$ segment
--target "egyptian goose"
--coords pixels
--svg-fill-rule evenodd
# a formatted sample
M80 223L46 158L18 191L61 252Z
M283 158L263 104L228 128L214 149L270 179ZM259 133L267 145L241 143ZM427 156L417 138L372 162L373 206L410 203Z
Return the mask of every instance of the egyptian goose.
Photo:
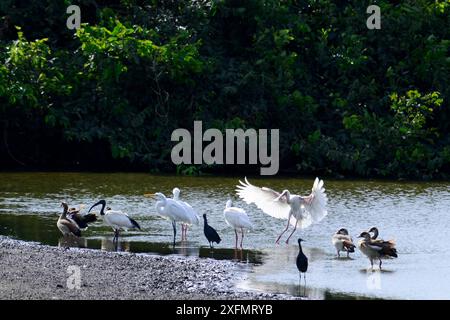
M382 265L382 260L380 259L391 257L398 257L396 248L395 247L395 242L392 240L388 241L380 240L375 240L371 239L371 235L367 232L362 232L358 237L363 239L358 241L358 247L361 252L368 257L371 263L372 269L373 271L373 260L378 258L379 262L379 267L381 271Z
M80 237L81 235L81 231L77 224L72 220L71 220L67 217L68 209L68 204L62 201L61 206L62 208L63 206L63 211L60 216L57 222L57 226L63 235L64 236L75 236Z
M340 228L332 237L332 242L335 247L336 248L338 257L340 257L340 251L346 251L347 253L347 257L349 257L349 253L351 252L353 253L356 246L353 243L352 239L349 235L348 230L344 228Z

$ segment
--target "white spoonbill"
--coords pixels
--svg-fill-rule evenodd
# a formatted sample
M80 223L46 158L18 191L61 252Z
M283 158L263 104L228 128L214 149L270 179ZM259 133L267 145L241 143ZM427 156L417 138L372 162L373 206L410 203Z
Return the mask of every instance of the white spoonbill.
M276 240L277 244L281 237L288 229L291 223L294 227L293 231L287 239L285 244L288 244L289 240L296 230L298 224L301 229L306 228L312 224L321 221L327 214L326 206L327 204L327 197L323 185L323 181L316 178L313 185L311 195L303 197L298 195L291 195L288 190L284 190L281 194L269 188L265 187L260 188L249 183L246 177L245 182L239 181L241 185L237 185L236 191L239 197L243 199L247 204L254 203L260 209L267 214L276 218L288 220L286 227Z
M237 248L238 238L238 234L237 230L240 229L241 231L241 239L240 246L241 250L244 236L244 229L252 229L253 227L248 216L244 210L240 208L232 206L232 201L231 199L227 201L225 210L224 211L224 217L227 224L234 228L235 234L235 248Z
M107 225L114 229L114 239L118 239L120 229L124 229L126 230L134 228L141 229L139 225L135 220L128 216L128 214L121 211L111 210L109 207L105 212L106 200L100 200L89 209L89 213L95 206L102 205L100 213L101 216Z
M178 221L182 223L189 224L191 223L191 215L188 209L178 201L167 197L162 193L159 192L154 194L150 193L144 194L144 196L149 197L154 197L157 201L155 207L157 213L162 217L172 222L174 236L173 239L173 246L175 246L176 234L176 222Z
M182 233L181 240L187 240L187 231L188 227L194 224L198 226L200 222L200 218L196 212L192 207L191 205L179 199L181 190L179 188L175 187L173 190L173 199L185 207L190 217L190 223L183 223L181 224L182 228Z

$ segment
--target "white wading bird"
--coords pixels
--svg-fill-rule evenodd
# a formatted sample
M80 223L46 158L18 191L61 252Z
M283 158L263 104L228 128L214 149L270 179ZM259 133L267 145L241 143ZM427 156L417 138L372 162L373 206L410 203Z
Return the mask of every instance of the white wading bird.
M265 187L260 188L249 183L246 177L245 182L239 181L241 185L237 185L236 191L239 197L243 199L247 204L254 203L260 209L267 214L273 217L281 219L287 219L288 221L285 229L279 236L276 241L277 244L281 237L288 229L290 224L294 225L294 229L286 241L287 245L289 240L296 230L298 224L301 229L306 228L312 224L321 221L327 214L326 206L327 204L327 197L323 185L323 181L316 178L313 185L312 192L309 196L304 197L297 195L291 195L288 190L284 190L281 194L269 188Z
M232 200L228 200L226 204L226 208L224 210L224 217L227 224L234 228L235 234L235 248L237 248L238 238L238 234L237 230L240 229L241 231L241 239L240 246L241 250L244 236L244 229L252 229L253 227L248 216L244 210L240 208L232 206Z
M141 229L139 225L135 220L128 216L128 214L121 211L117 211L107 208L106 212L104 211L106 204L106 200L100 200L90 208L88 212L98 205L102 205L100 213L101 216L107 225L114 229L114 240L118 239L119 235L120 229L124 229L126 230L134 228Z
M173 246L175 246L176 234L176 222L179 221L183 224L191 224L191 215L188 209L178 201L170 198L166 198L165 194L159 193L148 193L143 196L150 197L154 197L157 201L155 207L157 214L162 217L172 222L174 236L173 237Z
M187 231L188 227L194 224L198 226L200 222L200 218L196 212L192 207L192 206L185 202L179 199L180 193L181 192L179 188L175 187L173 190L173 199L185 207L190 217L190 222L188 223L182 222L181 227L182 225L182 233L181 240L187 240Z

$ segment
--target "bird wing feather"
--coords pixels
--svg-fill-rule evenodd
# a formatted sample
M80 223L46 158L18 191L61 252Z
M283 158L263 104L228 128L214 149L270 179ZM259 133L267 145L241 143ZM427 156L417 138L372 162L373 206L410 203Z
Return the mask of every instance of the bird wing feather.
M167 206L166 210L168 210L168 214L170 215L170 218L176 221L181 221L179 222L190 224L191 222L189 211L186 206L182 204L178 201L171 199L167 199Z
M112 227L132 228L134 226L129 217L128 214L121 211L110 210L108 211L107 211L104 218L107 223L108 224Z
M231 226L235 228L244 228L251 229L254 227L253 226L248 216L244 210L240 208L234 207L229 207L224 210L225 221Z
M253 185L248 182L247 178L245 178L245 182L239 181L240 185L235 186L237 187L236 191L238 196L242 199L248 204L254 203L255 205L265 213L273 217L280 219L287 219L290 211L290 207L285 198L278 199L280 193L266 187L258 187Z
M180 201L182 205L184 205L188 211L189 215L190 223L191 224L199 225L200 223L200 218L197 213L195 209L189 204L187 202L181 201Z
M76 223L68 219L62 219L58 222L68 228L72 234L79 236L81 235L81 231L80 230L76 224Z
M302 198L306 201L304 205L305 209L310 215L313 223L321 221L328 213L326 208L327 206L328 199L323 186L324 184L323 180L319 180L319 178L316 178L313 185L311 194L309 196Z

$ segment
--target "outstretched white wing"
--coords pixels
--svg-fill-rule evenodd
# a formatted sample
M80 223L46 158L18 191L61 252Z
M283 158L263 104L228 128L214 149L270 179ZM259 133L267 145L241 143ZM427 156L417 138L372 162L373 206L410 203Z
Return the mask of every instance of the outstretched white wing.
M319 178L316 178L313 185L311 194L303 199L307 201L304 205L305 209L310 216L313 224L320 221L327 215L327 208L326 210L328 200L325 191L324 184L323 180L319 180Z
M273 217L280 219L287 219L289 215L290 207L287 203L285 198L280 199L276 200L280 194L272 189L264 187L261 188L253 185L248 182L247 178L245 178L245 182L239 181L241 185L237 185L236 191L238 196L242 199L248 204L254 203L257 207L267 214Z

